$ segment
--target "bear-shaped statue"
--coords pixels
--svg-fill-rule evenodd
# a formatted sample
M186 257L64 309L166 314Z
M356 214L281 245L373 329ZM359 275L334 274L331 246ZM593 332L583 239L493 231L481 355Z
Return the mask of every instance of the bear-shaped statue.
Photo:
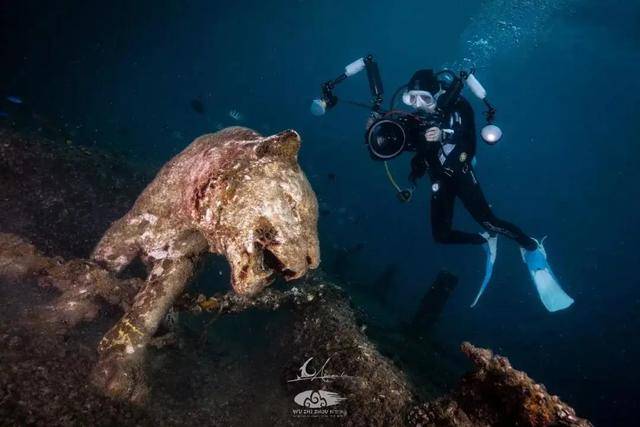
M145 284L137 295L131 308L106 334L99 345L100 360L93 372L94 382L109 395L136 400L144 398L145 388L141 365L146 347L162 320L194 274L198 259L209 252L224 255L231 266L232 287L237 293L250 296L259 292L279 275L288 280L299 278L319 264L319 245L317 233L318 204L315 194L297 161L301 137L292 129L266 138L247 128L233 127L199 137L166 164L138 198L129 212L111 225L94 250L92 259L117 274L138 257L145 264L149 273Z

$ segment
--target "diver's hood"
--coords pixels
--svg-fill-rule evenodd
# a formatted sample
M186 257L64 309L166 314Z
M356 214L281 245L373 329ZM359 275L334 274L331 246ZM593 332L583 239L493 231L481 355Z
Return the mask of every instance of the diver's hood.
M407 91L418 90L427 91L433 94L437 93L440 88L440 83L437 78L432 69L423 69L415 72L409 81L407 85Z

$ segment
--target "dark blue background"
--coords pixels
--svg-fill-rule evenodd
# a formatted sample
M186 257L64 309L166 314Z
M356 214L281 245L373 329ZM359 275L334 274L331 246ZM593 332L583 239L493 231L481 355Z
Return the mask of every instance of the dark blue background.
M303 135L301 162L328 213L320 220L324 267L330 274L338 250L363 245L341 280L369 284L392 264L398 271L381 315L409 315L437 271L446 267L460 276L460 283L437 330L437 338L453 349L462 339L494 348L600 425L619 425L631 418L638 395L640 347L636 337L639 325L638 187L640 58L640 7L624 1L454 1L450 2L314 1L243 1L231 2L192 1L80 2L2 2L0 94L20 96L36 111L67 128L76 143L102 146L126 152L132 161L153 169L184 148L195 136L235 123L227 114L233 108L244 114L243 124L267 134L293 127ZM550 235L545 245L556 274L577 303L567 311L550 314L541 305L514 243L501 238L494 279L476 309L468 309L482 277L485 257L478 247L444 247L433 244L428 219L428 182L422 184L413 203L400 206L380 164L370 161L362 141L366 111L342 104L322 118L312 117L307 110L322 81L340 74L344 65L369 52L379 61L388 96L418 68L466 65L465 56L478 64L480 77L497 109L506 138L496 147L479 146L477 174L497 214L518 224L535 236ZM365 76L357 76L339 89L343 97L366 102L368 94ZM460 228L481 231L459 207L455 221ZM406 176L407 157L392 163L399 178ZM204 116L193 111L189 103L199 97L206 107ZM467 43L486 39L486 47Z

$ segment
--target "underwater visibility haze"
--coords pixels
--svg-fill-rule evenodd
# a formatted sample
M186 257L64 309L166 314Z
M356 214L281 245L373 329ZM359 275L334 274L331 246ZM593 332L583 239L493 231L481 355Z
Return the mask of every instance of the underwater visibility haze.
M640 377L639 200L640 116L640 3L614 0L317 1L313 0L112 2L70 1L57 2L3 1L0 10L0 256L0 372L0 425L84 425L96 422L122 426L163 422L168 425L557 425L635 425ZM381 160L394 147L404 136L407 145ZM65 374L62 361L68 358L75 374ZM483 347L509 359L508 368ZM82 295L97 288L95 301ZM520 392L499 385L518 383ZM389 127L371 130L381 120Z

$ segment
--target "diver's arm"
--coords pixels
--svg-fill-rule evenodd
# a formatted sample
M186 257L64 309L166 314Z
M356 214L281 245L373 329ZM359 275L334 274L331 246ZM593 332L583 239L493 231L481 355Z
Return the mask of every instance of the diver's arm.
M455 111L460 115L461 123L455 123L453 127L454 133L451 137L456 140L456 144L460 144L460 149L468 154L469 158L474 158L476 151L476 139L475 118L473 109L469 102L461 96L456 105Z
M427 164L424 157L420 154L415 154L411 160L410 167L411 165L411 170L408 178L411 183L415 186L418 180L425 175L427 168Z
M382 114L376 111L371 111L371 112L366 122L365 126L365 130L369 129L373 123L381 117L382 117Z

